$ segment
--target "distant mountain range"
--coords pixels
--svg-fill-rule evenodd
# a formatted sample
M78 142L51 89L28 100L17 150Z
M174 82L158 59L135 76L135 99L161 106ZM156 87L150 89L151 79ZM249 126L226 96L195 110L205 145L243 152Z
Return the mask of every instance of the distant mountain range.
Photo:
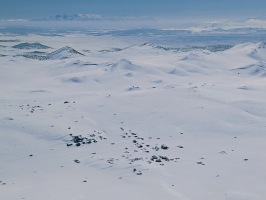
M257 20L266 21L266 14L265 16L261 16L253 18L248 18L248 20Z
M105 16L94 14L57 14L57 15L46 18L39 19L35 19L32 21L90 21L109 20L137 20L135 19L144 20L152 20L154 19L150 17L146 17L140 16L141 17L129 16Z

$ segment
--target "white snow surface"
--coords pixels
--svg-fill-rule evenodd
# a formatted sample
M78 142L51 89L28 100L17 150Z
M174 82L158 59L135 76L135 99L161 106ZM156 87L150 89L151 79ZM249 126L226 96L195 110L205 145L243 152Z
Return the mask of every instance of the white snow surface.
M19 42L4 43L8 47L0 47L0 66L0 199L7 200L88 200L123 200L155 200L159 199L176 200L266 200L266 79L266 49L263 43L250 43L240 44L226 51L216 53L205 50L194 50L186 52L167 51L120 38L108 36L65 35L64 37L31 35L11 37L23 42L37 42L53 48L45 50L47 54L61 48L60 55L47 60L30 59L20 56L27 50L11 48ZM87 137L92 143L78 146L72 140L73 136ZM76 54L72 56L73 49L85 55ZM1 39L10 39L10 36L1 35Z

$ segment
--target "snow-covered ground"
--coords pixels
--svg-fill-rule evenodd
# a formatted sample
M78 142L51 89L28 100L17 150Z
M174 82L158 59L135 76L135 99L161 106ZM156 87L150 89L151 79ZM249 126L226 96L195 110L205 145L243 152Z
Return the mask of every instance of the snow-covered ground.
M30 200L88 200L156 199L179 200L266 200L266 92L266 46L263 42L239 44L223 51L211 51L199 48L191 49L185 51L162 47L157 45L108 35L97 36L76 34L55 36L42 36L38 35L20 36L1 35L0 50L0 199L7 200L25 199Z

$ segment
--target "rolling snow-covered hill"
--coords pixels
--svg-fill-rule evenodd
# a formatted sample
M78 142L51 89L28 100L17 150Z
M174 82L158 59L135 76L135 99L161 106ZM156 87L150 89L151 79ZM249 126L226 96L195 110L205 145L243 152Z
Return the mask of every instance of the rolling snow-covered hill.
M0 199L11 200L17 199L40 200L75 200L136 199L147 200L151 199L196 200L264 200L266 196L266 157L265 153L266 111L265 74L266 52L264 43L247 43L231 46L175 48L155 44L129 41L123 38L103 35L95 36L74 34L61 36L44 36L36 35L11 37L7 35L1 35L0 45L6 45L0 49L0 69ZM34 42L54 49L28 48L12 48L18 44L29 44Z

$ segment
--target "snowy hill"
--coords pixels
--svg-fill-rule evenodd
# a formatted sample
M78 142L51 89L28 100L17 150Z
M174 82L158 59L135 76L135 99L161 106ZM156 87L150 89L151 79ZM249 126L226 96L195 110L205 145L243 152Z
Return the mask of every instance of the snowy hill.
M85 55L81 53L70 47L66 47L68 46L64 47L63 47L55 51L50 53L44 52L35 51L33 52L28 52L21 55L25 57L27 58L41 60L58 59L64 59L76 57L80 56L84 56Z
M115 36L67 34L63 37L34 35L26 36L17 36L13 39L24 41L35 41L54 47L59 50L28 51L9 47L0 49L0 54L8 55L0 59L0 181L0 199L11 200L18 199L59 200L87 199L104 200L108 199L115 200L156 199L180 200L265 200L266 195L265 118L266 120L265 68L264 43L245 43L220 51L187 47L187 50L166 49L160 44L144 42L135 36L135 45L127 38ZM91 53L82 55L84 49ZM30 57L17 56L24 53ZM11 37L7 35L2 37L7 40Z
M22 49L49 49L50 47L43 45L39 43L19 43L21 44L14 45L13 48Z
M67 47L63 47L47 55L48 59L62 59L78 56L83 56L85 55L81 53L70 47L66 46Z

